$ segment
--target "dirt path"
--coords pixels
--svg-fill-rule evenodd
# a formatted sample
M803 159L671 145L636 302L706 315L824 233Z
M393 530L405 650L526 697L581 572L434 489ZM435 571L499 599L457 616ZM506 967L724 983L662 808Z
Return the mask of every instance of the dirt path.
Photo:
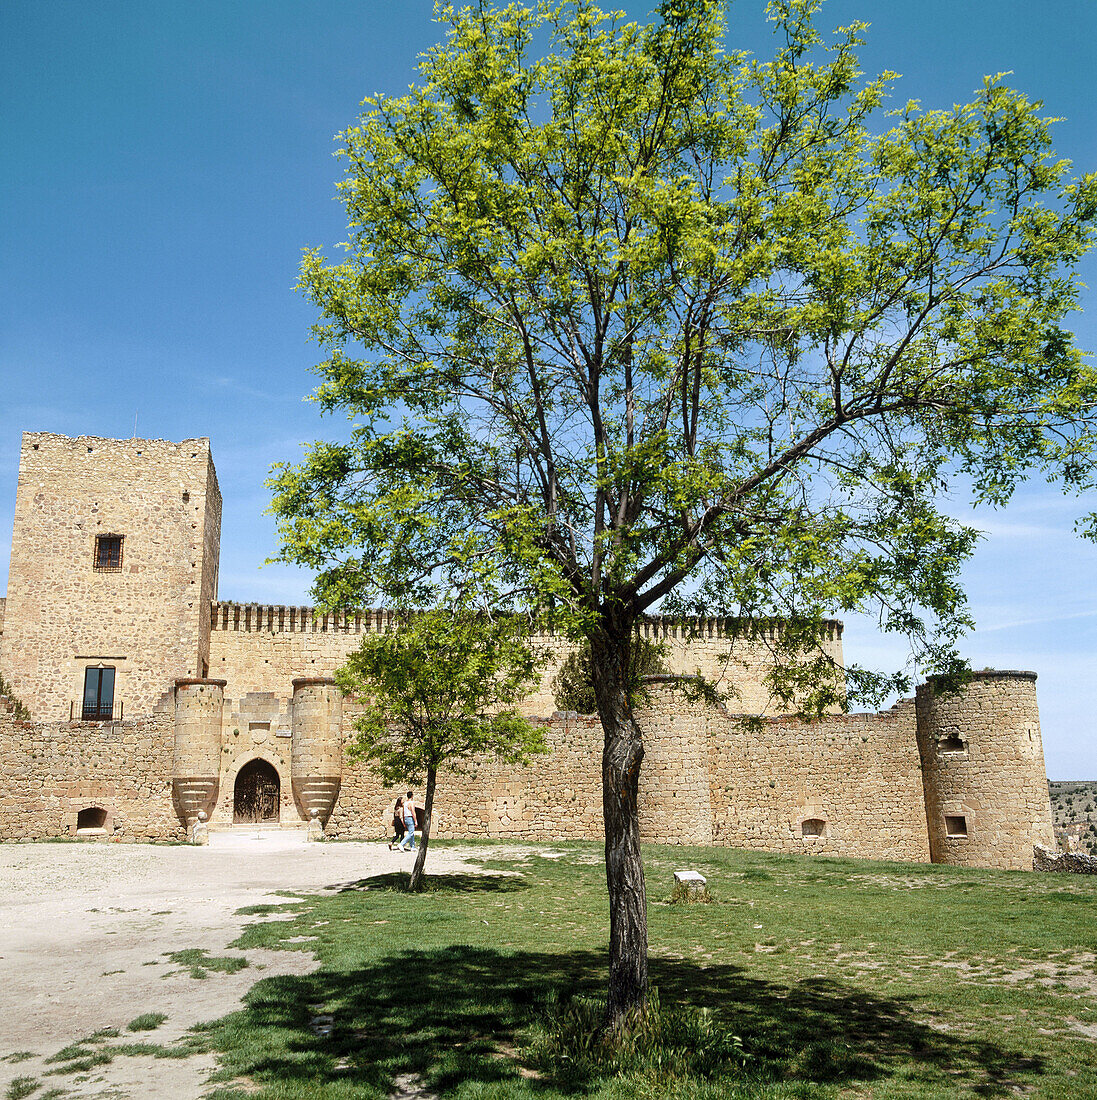
M179 1059L120 1057L85 1074L47 1075L55 1067L44 1060L61 1049L103 1028L118 1028L129 1041L171 1042L198 1022L215 1019L235 1009L252 983L271 974L304 973L315 967L307 952L247 951L248 967L233 974L218 973L197 981L167 958L165 953L196 947L215 955L245 954L225 949L251 918L235 915L240 907L280 901L276 891L308 892L332 889L377 873L410 868L412 856L389 852L383 843L305 844L302 832L213 834L210 847L89 844L0 845L0 988L4 1007L0 1020L0 1095L18 1078L35 1078L41 1085L30 1099L52 1088L65 1088L65 1096L185 1100L201 1096L215 1060L205 1055ZM433 872L472 869L453 851L432 849L430 863ZM144 1013L165 1013L168 1019L152 1032L130 1034L126 1024Z

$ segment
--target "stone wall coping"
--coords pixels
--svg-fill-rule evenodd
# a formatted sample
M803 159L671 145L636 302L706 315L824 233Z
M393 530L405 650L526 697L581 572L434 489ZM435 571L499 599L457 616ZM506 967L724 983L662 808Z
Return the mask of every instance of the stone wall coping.
M333 686L337 683L332 677L302 677L300 678L294 678L291 682L293 690L295 691L302 687L322 685L325 686Z
M145 438L131 437L123 439L111 437L102 437L91 435L81 435L73 437L50 432L40 432L26 431L22 433L24 440L56 441L60 443L99 443L139 447L157 444L178 449L187 445L204 444L208 447L210 441L209 437L190 437L177 441L160 438Z
M988 669L972 670L969 674L972 680L984 680L1005 679L1037 681L1038 675L1035 671L1027 670L1014 670L1006 669L1000 670ZM930 675L927 679L926 684L933 684L940 678Z
M174 679L175 688L186 686L201 685L206 685L217 686L224 688L227 684L227 680L222 679L195 677L184 677Z

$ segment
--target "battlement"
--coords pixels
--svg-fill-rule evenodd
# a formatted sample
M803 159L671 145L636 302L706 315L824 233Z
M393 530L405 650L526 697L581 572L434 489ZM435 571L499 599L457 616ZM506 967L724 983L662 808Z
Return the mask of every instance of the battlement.
M125 439L91 436L70 437L48 432L24 432L22 439L24 472L29 472L39 459L45 464L54 466L56 452L64 453L66 462L86 462L91 465L98 463L106 451L112 460L131 462L140 458L150 462L199 460L210 456L210 441L208 437L194 437L177 442L160 439L129 438ZM68 467L66 471L70 477L75 471L75 467ZM93 456L87 460L80 456Z
M273 605L216 600L211 607L212 630L244 632L360 634L381 633L392 630L397 614L391 609L373 608L342 612L326 612L311 606ZM780 619L752 620L730 617L694 617L680 618L653 616L642 620L639 626L642 635L656 640L662 638L748 638L761 640L778 638L782 630ZM839 620L823 620L821 640L838 641L842 638L843 625ZM556 639L562 636L549 627L535 631L534 638Z

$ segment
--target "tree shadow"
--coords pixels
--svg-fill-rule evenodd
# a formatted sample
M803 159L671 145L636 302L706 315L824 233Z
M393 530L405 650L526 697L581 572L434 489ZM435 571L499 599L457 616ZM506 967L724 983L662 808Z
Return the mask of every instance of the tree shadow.
M518 875L501 875L462 873L451 873L436 875L426 875L423 881L422 893L507 893L528 890L531 885ZM351 882L333 885L327 888L340 894L347 893L373 891L406 891L411 873L400 871L372 876Z
M371 1086L386 1096L397 1074L416 1074L440 1091L468 1082L514 1081L519 1071L512 1054L516 1034L536 1019L552 991L564 1001L575 995L601 997L605 982L605 954L584 950L558 954L453 946L432 950L408 950L350 970L321 970L306 976L265 978L250 991L243 1011L209 1026L215 1047L223 1053L224 1076L245 1075L260 1084L279 1084L292 1096L294 1083ZM742 1075L759 1084L798 1081L845 1087L881 1080L914 1063L940 1086L971 1089L988 1097L1011 1095L1021 1074L1041 1073L1043 1060L989 1041L945 1032L916 1017L914 1007L900 999L881 998L840 982L805 980L788 987L749 976L739 967L652 959L651 974L664 1007L678 1003L709 1008L723 1025L742 1038L748 1058L745 1070L728 1065L728 1075ZM523 1082L527 1090L582 1095L596 1087L593 1075L538 1064L538 1076Z

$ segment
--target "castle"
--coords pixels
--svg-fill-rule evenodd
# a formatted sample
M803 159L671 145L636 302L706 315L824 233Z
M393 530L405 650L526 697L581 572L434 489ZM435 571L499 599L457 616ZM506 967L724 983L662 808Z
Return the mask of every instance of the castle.
M17 720L11 700L0 706L0 840L72 836L156 840L183 839L202 812L214 829L240 823L303 827L315 817L329 836L382 836L393 795L373 772L343 755L353 710L330 678L365 633L389 628L388 613L322 614L310 608L221 602L217 592L221 499L208 440L117 440L27 432L22 444L7 595L0 603L0 672L32 717ZM774 714L750 730L720 706L687 700L670 685L656 685L636 718L646 734L640 809L642 839L1031 870L1034 844L1055 847L1032 672L979 672L960 695L937 696L928 685L882 714L831 715L810 723ZM440 776L433 832L440 837L585 838L599 835L601 729L597 717L555 712L549 684L571 643L547 633L536 638L554 657L524 709L544 725L551 753L526 769L483 759L465 773ZM737 709L766 713L767 626L733 636L722 620L653 620L643 628L665 644L668 667L734 686ZM828 622L819 645L841 664L842 624Z

